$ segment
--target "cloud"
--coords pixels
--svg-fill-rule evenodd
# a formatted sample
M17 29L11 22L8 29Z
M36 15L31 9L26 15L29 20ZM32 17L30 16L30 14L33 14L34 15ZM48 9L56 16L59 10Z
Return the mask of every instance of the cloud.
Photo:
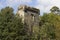
M32 1L33 0L22 0L19 2L23 2L28 3Z
M0 9L4 8L3 7L2 3L0 1Z
M32 2L32 0L6 0L6 6L10 6L10 7L14 8L14 12L16 13L18 9L17 9L19 5L23 4L27 4Z
M6 0L6 2L11 3L20 3L18 2L23 3L28 3L32 1L30 0L26 1L28 0Z
M26 4L37 8L40 9L41 14L44 12L49 12L49 10L50 10L52 6L56 6L60 8L60 0L0 0L0 8L8 6L10 6L14 8L15 11L19 5L22 4Z
M22 4L31 2L33 0L6 0L6 2L8 6L12 6L18 4Z
M28 4L32 2L32 0L0 0L0 9L4 8L4 7L8 6L13 8L15 13L17 12L18 8L19 5L24 4Z
M52 5L55 5L59 7L60 9L60 0L52 0L51 4L52 2Z
M37 3L36 8L38 8L43 12L50 12L48 11L52 8L50 7L56 6L60 8L60 0L37 0Z

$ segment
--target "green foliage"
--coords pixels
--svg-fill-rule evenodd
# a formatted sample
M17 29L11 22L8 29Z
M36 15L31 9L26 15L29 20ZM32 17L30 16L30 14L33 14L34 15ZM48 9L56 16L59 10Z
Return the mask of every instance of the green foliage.
M51 11L50 9L51 13L46 13L42 15L44 16L40 16L40 18L39 27L33 27L33 31L32 35L28 35L27 28L26 26L28 25L24 24L23 25L21 18L17 15L14 14L13 9L14 8L8 7L1 9L0 14L0 40L60 40L60 31L59 33L60 29L60 15L56 14L55 12L59 13L57 12L59 12L59 8L55 6L53 7L52 7Z
M44 14L41 18L41 20L43 24L41 25L40 32L41 39L43 40L46 39L44 40L49 40L52 36L53 37L52 33L53 35L55 31L54 32L54 27L52 23L51 25L51 19L53 18L51 18L53 14ZM50 36L50 34L51 34L51 35ZM52 39L53 39L54 38L52 38Z
M2 9L0 15L0 39L3 40L23 40L25 35L26 35L26 34L22 21L21 23L21 18L17 17L16 16L13 12L13 9L9 7L5 7L7 8Z
M56 13L60 13L60 9L58 7L54 6L50 9L51 12Z
M60 22L60 15L52 13L48 13L50 14L44 14L44 15L39 18L41 18L40 21L41 25L40 23L40 39L43 40L60 40L60 35L59 37L60 33L60 32L58 32L60 29L60 24L59 26Z

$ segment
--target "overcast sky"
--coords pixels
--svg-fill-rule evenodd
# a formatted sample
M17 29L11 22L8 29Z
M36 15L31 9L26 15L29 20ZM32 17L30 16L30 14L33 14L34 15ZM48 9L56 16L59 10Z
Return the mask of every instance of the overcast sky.
M19 5L23 4L27 5L38 8L39 9L40 9L41 16L44 12L49 12L49 11L52 6L56 6L60 8L60 0L0 0L0 9L5 8L3 7L9 6L13 8L14 8L14 12L16 12Z

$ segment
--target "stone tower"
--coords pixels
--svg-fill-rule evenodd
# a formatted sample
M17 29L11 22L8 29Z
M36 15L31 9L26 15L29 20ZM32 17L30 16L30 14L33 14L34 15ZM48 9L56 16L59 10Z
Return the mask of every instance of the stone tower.
M39 26L39 20L40 10L35 8L24 5L22 5L18 7L18 11L17 14L22 18L22 22L26 24L27 24L28 29L29 31L28 32L32 33L33 31L33 27L35 27Z

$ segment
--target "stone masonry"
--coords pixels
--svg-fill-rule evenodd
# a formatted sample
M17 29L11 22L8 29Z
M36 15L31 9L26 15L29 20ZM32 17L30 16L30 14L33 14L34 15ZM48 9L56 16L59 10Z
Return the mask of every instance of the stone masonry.
M25 27L28 27L28 32L31 34L33 31L33 27L35 27L39 26L39 20L40 10L29 6L24 5L20 5L18 8L18 10L17 14L22 18L22 22L28 26Z

